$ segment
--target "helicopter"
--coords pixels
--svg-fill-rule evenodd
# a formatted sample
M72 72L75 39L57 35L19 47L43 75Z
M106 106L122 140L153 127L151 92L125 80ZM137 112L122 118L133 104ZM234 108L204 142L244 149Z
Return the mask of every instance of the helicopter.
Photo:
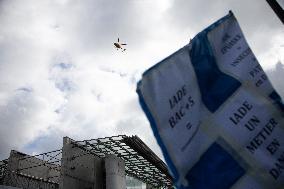
M117 50L121 49L123 53L126 49L121 46L124 46L128 44L122 43L119 42L119 38L118 37L118 41L114 43L114 45Z

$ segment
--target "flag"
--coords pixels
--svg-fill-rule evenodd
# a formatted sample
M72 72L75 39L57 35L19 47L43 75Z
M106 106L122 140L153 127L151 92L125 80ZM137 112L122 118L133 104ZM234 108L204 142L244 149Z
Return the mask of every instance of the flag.
M177 188L200 189L241 189L245 188L264 189L280 189L284 184L284 122L283 118L284 108L280 97L272 86L249 46L233 13L230 10L229 14L214 23L194 37L191 42L160 62L144 72L142 78L137 85L137 91L141 106L149 121L155 137L162 151Z

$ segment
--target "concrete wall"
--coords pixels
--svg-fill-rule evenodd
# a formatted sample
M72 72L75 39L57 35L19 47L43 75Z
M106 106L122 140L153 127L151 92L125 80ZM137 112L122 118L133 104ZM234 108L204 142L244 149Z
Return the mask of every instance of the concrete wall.
M18 169L22 171L19 171L24 174L35 176L39 178L43 178L54 182L59 182L60 172L60 166L54 164L48 163L40 159L33 157L25 159L19 161L18 165Z
M125 164L123 160L113 155L108 155L104 158L100 158L92 154L82 146L74 145L71 138L64 137L63 142L61 165L60 168L55 165L46 162L35 157L31 157L25 154L12 150L8 162L7 170L8 174L5 176L4 185L17 187L25 189L80 189L125 189L126 187ZM48 182L42 178L48 179L55 182ZM59 177L52 178L57 175Z
M58 188L58 184L54 182L48 182L48 178L52 176L60 176L60 172L57 170L53 169L55 165L51 165L49 164L38 166L38 167L21 170L22 168L26 168L45 163L45 161L38 159L34 157L30 157L28 155L12 150L8 161L7 171L7 175L5 176L3 184L9 186L13 186L22 188L35 189L41 188L44 189L53 189ZM26 157L29 157L29 158L22 160L22 159ZM57 178L52 178L55 179L59 179Z
M72 139L65 137L63 143L62 159L62 163L61 176L60 189L102 189L104 186L104 174L103 159L97 157L93 155L89 154L83 148L77 147L71 144Z
M88 151L84 150L84 147L72 144L72 139L65 137L64 139L62 152L61 175L62 180L60 184L60 189L125 189L126 187L125 165L123 160L119 158L114 155L108 155L104 158L100 158L94 155L88 153Z
M22 189L20 188L8 186L0 185L0 189Z
M107 155L105 158L106 179L106 189L125 189L126 187L125 165L124 161L114 155Z

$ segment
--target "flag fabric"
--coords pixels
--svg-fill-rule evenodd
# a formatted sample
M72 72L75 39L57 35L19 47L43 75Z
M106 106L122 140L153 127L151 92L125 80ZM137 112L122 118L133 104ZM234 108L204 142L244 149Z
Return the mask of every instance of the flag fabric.
M177 188L200 189L242 189L246 188L261 189L279 189L284 187L284 107L280 97L274 89L247 43L236 19L231 11L230 13L208 27L192 39L190 43L163 60L146 71L137 85L137 91L140 103L149 121L157 141L160 146Z

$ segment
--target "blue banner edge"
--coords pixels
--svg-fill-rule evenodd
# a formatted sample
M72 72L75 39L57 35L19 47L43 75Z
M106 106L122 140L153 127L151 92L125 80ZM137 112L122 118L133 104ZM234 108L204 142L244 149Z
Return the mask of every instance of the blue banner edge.
M161 149L166 162L169 168L169 170L172 176L173 176L173 180L174 184L178 181L179 177L178 171L177 170L173 162L170 157L166 147L162 140L158 130L157 125L146 103L140 90L141 80L140 80L137 85L137 89L136 91L138 95L139 99L139 103L146 116L150 123L152 130L157 142Z

